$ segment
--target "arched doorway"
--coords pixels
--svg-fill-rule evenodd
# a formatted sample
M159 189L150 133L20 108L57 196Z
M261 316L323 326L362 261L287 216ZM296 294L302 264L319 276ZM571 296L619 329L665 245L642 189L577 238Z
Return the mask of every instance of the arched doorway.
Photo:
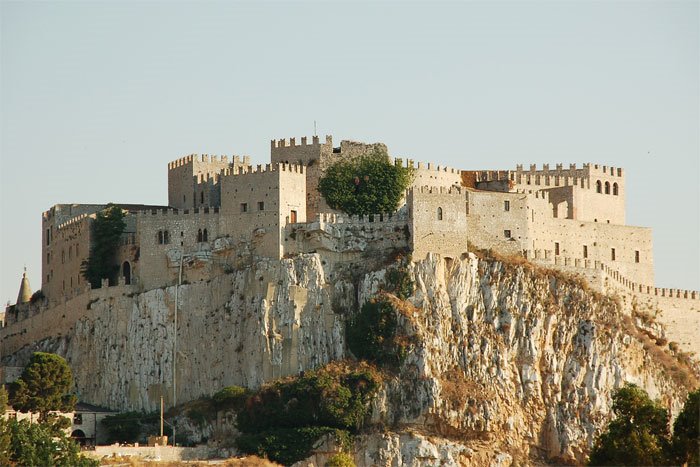
M131 284L131 267L129 262L125 261L122 266L122 275L124 278L126 286Z
M79 430L74 430L71 434L71 438L72 438L82 446L86 445L86 438L85 434L82 430L78 429Z

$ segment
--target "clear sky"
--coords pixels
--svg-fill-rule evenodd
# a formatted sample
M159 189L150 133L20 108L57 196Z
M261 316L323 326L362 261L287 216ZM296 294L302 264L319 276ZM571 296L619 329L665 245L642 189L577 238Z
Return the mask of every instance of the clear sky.
M700 70L699 2L572 2L352 3L16 2L1 1L0 300L15 302L23 267L26 263L32 287L40 288L41 212L58 203L167 203L167 162L190 153L251 155L259 163L269 159L269 139L313 134L314 119L320 135L333 134L334 138L386 142L392 154L462 168L515 168L515 164L593 162L626 168L628 224L653 227L657 286L700 288Z

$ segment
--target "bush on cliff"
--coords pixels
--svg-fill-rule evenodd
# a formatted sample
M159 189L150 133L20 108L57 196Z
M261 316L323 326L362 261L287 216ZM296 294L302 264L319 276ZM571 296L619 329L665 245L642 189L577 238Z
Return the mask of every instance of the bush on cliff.
M349 432L355 432L361 427L368 414L370 401L380 386L380 374L367 364L352 364L335 362L315 371L307 372L297 377L281 379L264 386L260 390L248 397L243 407L238 413L238 428L243 433L235 442L243 452L265 456L274 461L289 464L307 457L320 437L330 433L345 445L349 442Z
M672 459L675 464L700 465L700 388L689 394L682 410L679 414L673 426L674 430L672 441Z
M337 161L329 166L319 181L319 190L331 208L341 210L352 215L365 215L381 213L390 213L396 211L405 191L411 183L413 176L413 169L393 164L386 153L381 151L376 151L371 154L349 160L345 159Z
M408 353L409 343L408 338L398 332L398 314L393 305L384 297L379 297L365 303L357 314L350 319L346 329L346 335L349 348L357 358L366 360L388 368L397 368L402 364Z

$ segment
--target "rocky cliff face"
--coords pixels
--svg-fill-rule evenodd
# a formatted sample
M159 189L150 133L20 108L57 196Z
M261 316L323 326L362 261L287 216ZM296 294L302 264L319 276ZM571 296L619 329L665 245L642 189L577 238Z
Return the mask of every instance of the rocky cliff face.
M609 418L612 392L626 382L636 383L677 411L692 381L685 378L639 338L631 320L614 300L588 291L575 281L536 269L476 258L473 254L461 261L431 256L408 267L416 289L407 301L396 301L402 327L416 342L398 376L388 379L373 406L372 423L394 431L365 437L358 442L356 460L360 466L419 456L425 463L399 462L395 465L424 465L446 459L457 463L497 457L505 463L538 459L560 462L583 462L596 432ZM211 394L227 384L254 387L275 378L296 373L347 356L344 333L345 316L377 292L383 283L385 271L359 272L345 266L328 264L316 253L278 261L261 261L247 269L178 288L178 340L174 340L175 287L94 302L99 319L80 321L69 335L49 338L5 360L19 365L35 349L64 354L74 370L76 385L82 400L119 409L155 410L162 394L171 402L173 371L177 374L177 402ZM173 370L173 347L177 362Z

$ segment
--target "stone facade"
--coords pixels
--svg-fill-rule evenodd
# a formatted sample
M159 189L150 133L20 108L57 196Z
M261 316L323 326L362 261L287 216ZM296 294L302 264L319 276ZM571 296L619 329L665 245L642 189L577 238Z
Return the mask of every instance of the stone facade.
M664 299L666 293L654 287L652 234L650 229L625 225L625 180L622 168L590 164L522 169L520 165L514 170L461 170L405 159L391 159L384 144L343 141L336 148L330 135L323 142L317 137L271 141L271 164L251 166L249 157L190 155L168 163L168 206L119 205L126 213L126 228L117 255L120 280L103 293L117 293L123 289L135 293L213 278L241 268L260 258L280 259L294 254L321 252L329 262L378 261L391 250L410 248L416 261L432 252L454 259L462 257L469 246L526 256L529 260L583 274L599 289L609 284ZM89 286L80 273L91 248L91 224L105 205L58 204L42 214L42 301L18 304L6 311L7 324L40 316L53 307L62 314L57 327L37 323L24 329L37 339L71 324L75 312L66 305L89 306ZM414 180L397 212L356 218L330 209L318 191L319 178L334 161L360 157L377 151L386 153L389 161L414 169ZM697 300L697 292L675 291L672 300ZM12 349L30 337L10 336Z

